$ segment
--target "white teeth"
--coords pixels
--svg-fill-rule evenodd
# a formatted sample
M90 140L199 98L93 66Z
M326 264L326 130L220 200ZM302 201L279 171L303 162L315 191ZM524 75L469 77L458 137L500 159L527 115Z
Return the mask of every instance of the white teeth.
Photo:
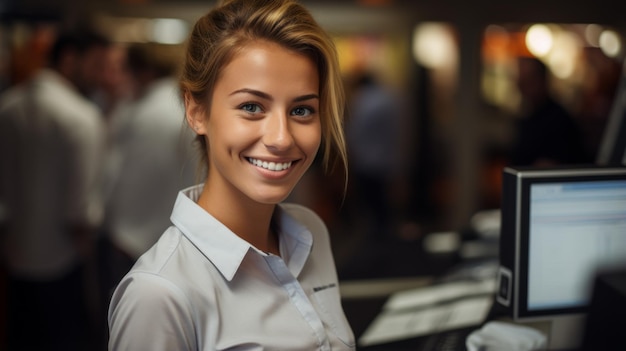
M273 171L281 171L289 168L292 164L292 162L279 163L273 162L262 161L257 159L252 158L248 158L248 161L252 164L258 167L259 167Z

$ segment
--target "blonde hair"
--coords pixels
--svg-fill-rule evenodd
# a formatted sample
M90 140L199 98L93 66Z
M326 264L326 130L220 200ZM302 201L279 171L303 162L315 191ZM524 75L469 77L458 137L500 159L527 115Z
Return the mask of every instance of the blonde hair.
M336 161L340 161L347 175L347 158L346 145L343 129L343 118L345 106L345 97L335 47L332 40L304 7L291 0L227 0L199 19L195 24L188 40L185 60L180 81L180 87L184 98L193 98L205 111L209 110L214 87L220 76L221 69L230 62L242 47L255 40L267 40L304 55L317 64L320 82L320 111L322 130L323 165L327 171L333 167ZM207 164L206 142L203 136L198 136L202 151L202 160Z

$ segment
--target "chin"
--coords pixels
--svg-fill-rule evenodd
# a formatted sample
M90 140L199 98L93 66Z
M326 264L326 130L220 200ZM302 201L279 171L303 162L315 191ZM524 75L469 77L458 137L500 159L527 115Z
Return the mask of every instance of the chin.
M279 197L258 197L255 199L253 198L255 201L264 204L271 205L275 205L280 203L284 201L288 196L281 196Z
M290 195L292 188L288 191L284 191L276 192L278 191L269 192L271 191L258 193L250 197L255 201L259 203L266 204L277 204L282 202Z

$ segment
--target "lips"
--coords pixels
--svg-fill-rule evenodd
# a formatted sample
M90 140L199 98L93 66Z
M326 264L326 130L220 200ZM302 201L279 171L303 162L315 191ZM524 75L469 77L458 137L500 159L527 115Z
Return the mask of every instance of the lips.
M293 162L292 161L286 162L277 162L265 161L258 159L247 157L247 161L252 164L258 167L272 171L282 171L287 169L290 168Z

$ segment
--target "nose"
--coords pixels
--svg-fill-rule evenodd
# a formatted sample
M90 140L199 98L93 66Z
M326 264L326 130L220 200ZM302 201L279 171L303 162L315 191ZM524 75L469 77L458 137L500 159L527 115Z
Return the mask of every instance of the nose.
M263 137L263 144L270 150L275 151L285 151L292 147L294 143L294 138L290 126L289 116L285 113L276 113L268 116L265 121Z

